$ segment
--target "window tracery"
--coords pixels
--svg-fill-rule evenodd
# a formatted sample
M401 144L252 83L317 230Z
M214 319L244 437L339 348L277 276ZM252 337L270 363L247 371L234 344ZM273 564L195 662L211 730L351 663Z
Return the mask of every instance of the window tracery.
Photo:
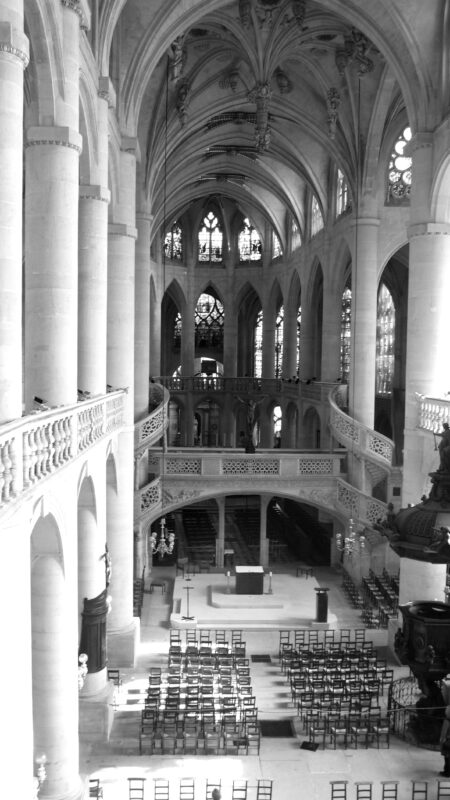
M403 201L409 201L410 196L412 173L412 159L404 154L405 149L412 136L410 127L406 126L397 138L389 160L387 200L388 203L397 203Z
M342 296L341 311L341 326L340 349L340 378L345 383L349 383L351 354L351 314L352 292L348 285L344 291Z
M283 356L284 321L284 307L281 306L276 317L275 334L274 372L275 378L279 378L282 376Z
M282 255L282 250L281 243L277 235L274 230L273 232L272 239L272 259L276 259Z
M296 345L296 374L298 378L300 376L301 356L300 350L301 336L301 306L299 306L297 312L297 322Z
M292 251L301 246L301 236L299 227L294 217L292 217L291 222L291 249Z
M182 260L183 256L182 241L182 227L177 221L166 233L164 243L164 255L168 258L174 260Z
M182 317L179 311L176 316L174 321L173 338L173 342L174 348L178 349L181 347L182 329Z
M221 226L217 216L211 209L203 219L203 224L198 233L198 257L200 262L215 263L220 263L222 260L222 255L223 235Z
M239 233L238 242L239 258L240 262L259 261L262 259L262 245L261 238L258 232L251 224L250 219L244 218L243 225Z
M339 168L337 173L336 196L336 216L338 217L351 209L351 203L350 201L348 184L342 171Z
M377 308L376 365L376 394L391 396L393 383L394 369L395 318L395 308L392 296L389 290L383 282L379 288Z
M224 309L222 304L217 298L207 293L203 293L199 296L195 310L195 343L196 347L204 347L221 348L223 344Z
M262 378L262 357L263 335L263 313L261 309L257 315L254 332L254 377L258 378Z
M313 195L311 203L311 237L313 237L322 230L324 226L324 222L322 213L317 198Z

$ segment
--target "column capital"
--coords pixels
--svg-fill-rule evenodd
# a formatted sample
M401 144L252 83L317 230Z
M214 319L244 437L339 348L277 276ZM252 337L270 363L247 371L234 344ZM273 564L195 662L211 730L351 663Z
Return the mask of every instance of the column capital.
M121 149L122 151L136 155L138 147L138 142L136 137L127 136L123 135L121 138Z
M77 14L80 20L80 27L84 30L89 30L91 26L91 12L87 0L61 0L61 5Z
M13 27L11 23L6 21L0 21L0 52L10 55L19 61L25 70L29 62L29 42L24 32Z
M149 222L147 223L152 224L154 219L154 215L149 212L145 211L137 211L136 214L136 220L139 221L139 220Z
M137 230L135 227L122 223L108 223L108 236L128 237L133 239L137 239Z
M95 200L107 203L111 202L110 201L111 195L110 190L105 187L98 185L79 185L79 200Z
M112 82L108 76L100 76L98 86L98 96L108 102L108 108L115 109L116 107L116 93Z
M411 239L416 237L441 235L445 236L450 235L450 224L446 223L430 222L422 222L424 223L419 223L409 226L408 231L408 238Z
M38 126L27 128L26 135L25 147L41 145L46 145L61 146L76 150L79 155L82 151L82 135L77 131L68 127L48 126Z

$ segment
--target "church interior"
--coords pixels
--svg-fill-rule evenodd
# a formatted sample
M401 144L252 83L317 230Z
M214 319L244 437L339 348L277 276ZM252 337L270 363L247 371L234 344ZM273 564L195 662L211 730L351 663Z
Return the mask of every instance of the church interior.
M0 567L3 637L4 796L54 800L269 800L294 799L302 786L314 800L441 800L450 796L450 754L443 764L440 743L450 705L450 410L447 291L450 287L450 0L154 0L0 0L0 265L0 522L5 553Z

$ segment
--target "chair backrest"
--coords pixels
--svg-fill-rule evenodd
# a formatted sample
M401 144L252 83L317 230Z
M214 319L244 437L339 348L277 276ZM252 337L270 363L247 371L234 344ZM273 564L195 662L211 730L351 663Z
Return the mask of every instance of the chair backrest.
M180 800L194 800L195 794L195 779L190 777L180 778L179 793Z
M381 781L382 791L381 800L397 800L398 794L398 781Z
M128 796L129 800L144 800L144 788L146 779L139 777L128 777L129 789L129 794Z
M272 796L272 792L273 780L269 779L258 779L257 784L257 793L256 800L271 800Z
M154 796L155 800L168 800L169 796L169 780L160 778L154 778Z
M347 800L347 789L348 781L330 781L331 791L331 800Z

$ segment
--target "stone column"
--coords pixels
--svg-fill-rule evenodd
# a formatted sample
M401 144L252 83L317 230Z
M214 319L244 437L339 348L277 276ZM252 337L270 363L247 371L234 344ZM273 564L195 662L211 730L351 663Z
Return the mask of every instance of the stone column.
M76 629L73 605L63 568L55 556L49 555L35 559L31 575L32 602L31 606L33 641L33 714L36 753L45 753L48 761L46 782L41 787L40 798L72 798L77 800L83 796L78 770L79 751L78 742L78 691L76 661L77 652Z
M135 296L135 376L134 409L135 422L148 415L148 405L150 366L150 237L152 216L143 210L136 215L137 234L136 251Z
M4 310L0 316L0 423L21 417L22 412L22 204L23 182L23 72L28 63L28 41L23 31L23 0L3 0L0 5L0 127L2 133L0 197L0 307Z
M157 376L161 376L161 310L163 293L161 293L161 300L158 301L155 284L155 276L158 271L158 265L151 259L150 263L151 265L150 290L149 294L150 312L150 330L149 334L150 340L149 348L150 368L150 375Z
M230 309L225 315L224 324L224 378L233 378L237 376L237 355L238 347L237 324L237 316L234 310Z
M335 382L339 376L340 368L341 326L341 308L342 302L339 293L336 288L335 283L327 273L324 278L323 300L322 347L322 356L321 377L324 382Z
M112 610L108 618L108 653L109 661L120 666L130 666L134 664L137 630L137 621L133 619L132 589L133 577L133 512L134 438L133 415L135 277L135 241L137 233L134 226L135 216L135 140L123 140L123 148L120 154L120 191L118 201L113 213L114 221L109 224L108 275L108 332L107 381L113 388L127 388L128 394L125 416L127 426L119 436L116 454L114 480L109 480L107 490L107 519L108 541L113 566L111 582Z
M275 322L276 312L272 305L269 309L266 305L263 311L263 342L262 365L262 378L274 378L275 351Z
M225 534L225 507L226 497L218 497L216 501L218 508L218 535L216 541L216 567L224 568L224 556Z
M42 126L31 127L26 131L25 232L26 294L25 303L25 397L27 409L32 406L35 395L51 406L72 404L77 401L77 351L78 235L79 157L83 140L78 131L79 119L80 20L82 5L68 0L62 0L61 7L62 50L64 87L61 92L61 105L57 107L59 117Z
M285 305L283 340L283 365L282 374L285 379L291 378L296 375L297 365L297 309L292 302Z
M355 221L354 257L352 267L352 292L351 337L352 347L349 395L349 404L350 414L359 422L373 429L374 420L375 382L376 334L378 273L378 238L379 220L375 218L360 218Z
M302 303L302 312L300 336L300 376L302 380L307 380L315 377L314 372L314 317L315 309L309 304Z
M267 509L270 501L270 497L264 495L260 497L260 565L267 568L269 565L269 540L267 537Z
M95 395L104 394L106 390L106 344L107 322L107 227L110 193L108 189L98 185L80 186L79 213L79 232L78 236L79 250L78 311L78 375L77 388Z
M78 132L67 127L35 127L28 129L26 136L26 209L25 252L26 274L25 319L25 396L27 409L32 408L34 395L51 406L72 404L77 401L77 304L78 246L78 163L81 150L81 137Z

